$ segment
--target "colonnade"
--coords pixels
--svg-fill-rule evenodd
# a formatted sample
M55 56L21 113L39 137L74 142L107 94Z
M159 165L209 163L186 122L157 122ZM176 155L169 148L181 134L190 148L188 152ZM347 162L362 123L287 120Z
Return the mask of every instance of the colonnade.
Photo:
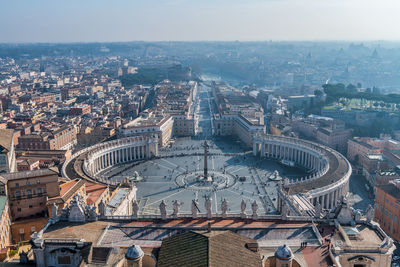
M274 136L264 134L256 136L253 140L253 154L278 160L286 160L294 163L307 169L310 175L306 177L300 178L294 181L289 181L286 186L302 189L293 190L307 195L310 202L315 206L319 203L323 209L330 209L336 206L337 201L343 196L347 194L349 185L349 179L352 171L351 166L345 157L338 152L319 144L308 141L290 137ZM318 179L330 179L332 183L318 187ZM332 166L338 170L331 170ZM330 169L329 177L326 176Z
M158 142L157 137L129 137L96 145L87 152L83 165L85 173L93 178L95 178L98 173L106 169L115 165L138 160L148 159L158 155Z
M90 165L90 169L93 174L96 174L101 171L105 169L114 165L132 161L146 159L151 158L149 145L140 145L138 146L120 147L110 150L106 150L100 151L95 155L93 155L93 161Z
M349 181L348 181L341 186L333 187L329 190L325 192L321 192L321 195L312 197L310 201L314 206L316 206L318 202L321 206L321 207L327 209L331 209L335 207L338 201L339 199L340 201L341 196L345 196L347 194L349 185Z
M290 143L274 142L262 142L258 145L256 141L253 145L253 152L256 156L257 152L257 146L261 145L260 157L265 157L284 160L292 161L299 165L316 172L323 170L327 161L317 152L312 150L305 147L295 145Z

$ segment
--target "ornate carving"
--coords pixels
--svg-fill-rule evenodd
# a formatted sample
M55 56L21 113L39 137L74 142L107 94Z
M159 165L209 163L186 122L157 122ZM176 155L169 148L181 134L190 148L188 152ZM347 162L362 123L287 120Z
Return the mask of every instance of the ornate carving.
M75 195L73 200L71 201L71 205L68 217L68 221L73 222L85 222L86 220L85 208L82 204L80 200L80 195L78 194L76 195Z

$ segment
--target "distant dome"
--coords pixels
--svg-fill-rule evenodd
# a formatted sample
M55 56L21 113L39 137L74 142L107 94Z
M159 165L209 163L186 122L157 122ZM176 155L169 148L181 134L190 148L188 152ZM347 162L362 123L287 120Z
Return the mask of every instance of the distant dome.
M277 249L275 253L275 257L279 259L280 260L287 261L292 260L293 256L291 249L288 246L284 245Z
M140 247L141 246L135 245L131 246L131 248L130 246L125 255L125 258L128 260L137 260L142 257L143 257L144 253Z

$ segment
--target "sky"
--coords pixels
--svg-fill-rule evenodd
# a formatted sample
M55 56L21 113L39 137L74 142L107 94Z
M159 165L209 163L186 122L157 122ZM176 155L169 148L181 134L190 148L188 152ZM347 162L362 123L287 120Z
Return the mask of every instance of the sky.
M53 42L102 42L139 41L211 41L308 40L314 41L323 40L387 40L400 41L400 26L400 0L394 0L0 0L0 43Z

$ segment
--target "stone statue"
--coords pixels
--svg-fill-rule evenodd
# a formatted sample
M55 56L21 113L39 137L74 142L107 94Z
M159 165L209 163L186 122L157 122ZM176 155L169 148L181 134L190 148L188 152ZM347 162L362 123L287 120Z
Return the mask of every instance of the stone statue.
M99 211L99 213L101 217L106 215L106 207L102 199L101 202L100 202L98 207Z
M134 218L137 218L138 216L139 207L137 202L135 199L132 204L133 214Z
M246 203L242 198L241 205L241 216L242 220L244 217L245 219L247 215L246 214Z
M196 200L192 200L191 209L192 214L192 218L197 218L198 212L198 202L197 204Z
M258 219L258 215L257 213L258 207L258 205L255 199L254 202L252 204L252 216L253 220L254 220Z
M28 254L23 250L19 255L20 257L20 263L23 264L28 264L29 262Z
M365 215L367 222L371 222L373 220L374 216L374 208L370 205L369 204L366 210L366 214Z
M71 205L68 217L68 221L71 222L85 222L86 220L85 208L81 203L79 194L76 194L71 202Z
M164 221L166 218L166 205L163 199L159 206L160 210L161 217Z
M96 212L96 207L94 206L87 206L86 211L87 209L88 220L91 221L97 221L98 217L97 219L98 216Z
M222 217L225 218L226 218L228 207L228 203L226 199L224 199L221 204Z
M54 219L56 219L58 215L57 212L58 208L56 204L54 202L51 207L51 217Z
M320 218L321 216L322 211L322 207L320 203L318 201L315 207L315 216L316 218Z
M361 213L358 209L355 213L355 222L360 222L361 220Z
M173 215L172 213L173 218L177 218L178 217L180 204L177 200L174 200L173 203Z
M69 207L67 203L66 205L61 211L61 219L64 220L68 220L69 211Z
M286 176L283 180L283 185L284 187L288 185L290 182L288 178Z
M211 200L210 198L206 198L205 203L205 207L207 215L207 218L211 218L212 216L211 207L212 205Z

